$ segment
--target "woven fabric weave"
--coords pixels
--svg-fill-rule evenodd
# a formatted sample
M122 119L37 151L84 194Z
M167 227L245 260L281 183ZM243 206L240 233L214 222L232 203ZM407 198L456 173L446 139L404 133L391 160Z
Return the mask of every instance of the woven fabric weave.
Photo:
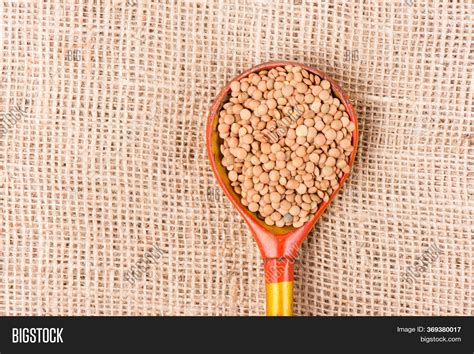
M208 163L205 147L205 127L209 106L221 87L234 76L253 65L272 60L293 60L321 69L333 77L352 98L359 117L360 142L353 172L332 204L310 234L295 266L294 311L296 315L474 315L474 125L473 120L474 6L471 0L321 1L218 0L212 1L37 1L15 0L0 2L0 61L1 65L0 106L3 122L0 144L1 235L0 240L0 315L263 315L265 310L263 263L248 228L219 189ZM433 247L440 250L435 257L425 257Z

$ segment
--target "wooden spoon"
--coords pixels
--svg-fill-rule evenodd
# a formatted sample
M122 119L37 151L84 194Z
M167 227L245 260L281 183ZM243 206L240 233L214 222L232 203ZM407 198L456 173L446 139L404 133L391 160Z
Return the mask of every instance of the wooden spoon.
M232 81L239 80L252 73L287 65L297 65L309 72L330 82L333 94L343 103L351 121L355 124L356 128L353 132L352 139L353 150L350 156L348 165L352 167L354 161L358 139L357 119L355 110L351 104L347 95L336 83L336 82L321 71L296 62L280 61L264 63L243 72L232 80L222 89L212 105L208 119L206 137L208 154L212 169L219 184L226 195L250 227L264 260L267 299L266 310L267 316L292 316L293 275L294 271L293 264L302 243L311 229L336 195L348 176L346 172L341 179L338 187L331 195L329 201L322 203L314 216L302 226L298 228L290 226L280 227L267 225L264 221L257 217L256 213L250 212L241 202L240 197L233 189L227 176L227 169L221 164L222 155L220 151L220 146L222 142L217 131L219 112L224 103L226 103L230 95L230 85Z

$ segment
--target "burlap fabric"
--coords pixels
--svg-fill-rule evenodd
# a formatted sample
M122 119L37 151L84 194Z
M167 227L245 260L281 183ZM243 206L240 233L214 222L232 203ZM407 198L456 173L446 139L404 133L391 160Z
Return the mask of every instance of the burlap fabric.
M13 0L0 3L1 82L0 99L4 126L1 139L1 162L0 315L263 315L265 306L264 279L259 252L244 222L218 188L207 161L204 136L208 107L222 85L245 68L270 60L296 60L318 68L334 77L353 99L359 118L360 146L352 175L304 244L295 273L295 315L474 315L474 214L473 41L473 1L226 1L111 1L53 2ZM435 257L426 257L432 247L440 248Z

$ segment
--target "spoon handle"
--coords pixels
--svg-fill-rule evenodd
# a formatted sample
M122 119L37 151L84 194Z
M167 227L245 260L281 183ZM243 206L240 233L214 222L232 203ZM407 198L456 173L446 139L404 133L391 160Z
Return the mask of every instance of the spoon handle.
M266 299L266 312L267 316L292 316L293 292L293 277L294 271L293 260L285 257L281 258L265 259L265 269L266 291L267 294Z

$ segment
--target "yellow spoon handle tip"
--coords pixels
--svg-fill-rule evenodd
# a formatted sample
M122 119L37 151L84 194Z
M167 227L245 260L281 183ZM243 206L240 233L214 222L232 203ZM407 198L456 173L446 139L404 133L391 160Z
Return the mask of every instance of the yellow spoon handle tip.
M292 316L293 314L292 308L293 300L293 281L283 281L285 282L271 283L266 283L266 312L267 316Z

